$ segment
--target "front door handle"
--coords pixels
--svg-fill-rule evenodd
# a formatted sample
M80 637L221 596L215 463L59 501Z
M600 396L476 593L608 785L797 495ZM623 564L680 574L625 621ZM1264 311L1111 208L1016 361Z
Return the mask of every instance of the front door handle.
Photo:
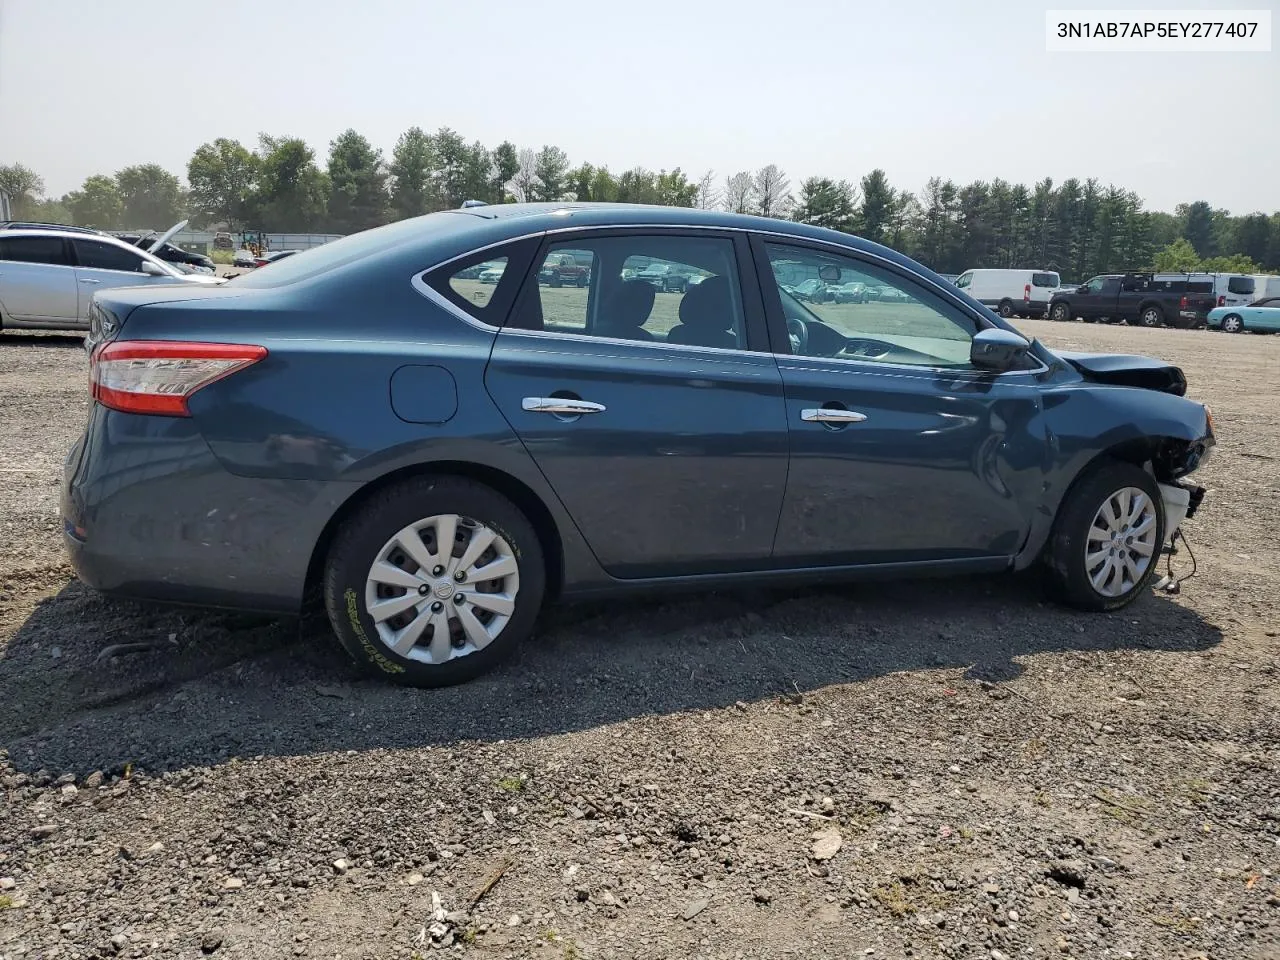
M83 284L98 284L102 281L96 279L88 278L80 278L79 282Z
M859 423L867 420L867 416L859 412L841 408L812 408L801 410L801 419L806 422L841 424Z
M555 414L563 416L575 416L586 414L603 412L607 409L603 404L579 399L536 397L524 397L522 403L522 407L525 411Z

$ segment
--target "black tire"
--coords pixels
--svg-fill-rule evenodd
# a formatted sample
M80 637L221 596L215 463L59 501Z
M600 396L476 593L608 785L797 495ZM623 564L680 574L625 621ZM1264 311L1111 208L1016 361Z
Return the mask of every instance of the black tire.
M1049 318L1054 321L1059 322L1066 322L1071 320L1071 309L1069 304L1064 301L1060 301L1053 304L1049 312Z
M577 279L576 286L579 288L585 288L588 284L588 277L584 274L580 274Z
M1144 470L1130 463L1104 457L1086 469L1086 473L1075 482L1060 507L1044 555L1051 590L1061 602L1083 610L1102 612L1121 609L1141 596L1156 574L1161 550L1165 539L1165 519L1161 495L1155 479ZM1134 487L1143 491L1155 505L1156 532L1155 549L1144 573L1128 592L1115 597L1107 596L1095 589L1090 579L1085 558L1088 547L1088 535L1098 511L1109 498L1126 487Z
M1138 319L1138 325L1149 328L1163 326L1165 321L1164 312L1158 305L1145 305L1140 312Z
M998 307L998 312L1000 316L1007 319L1013 316L1014 312L1012 304L1010 300L1003 300Z
M1222 321L1221 328L1223 332L1232 333L1240 333L1244 331L1244 324L1241 316L1233 313L1225 316Z
M486 673L509 655L532 633L546 589L546 568L541 544L531 522L514 504L488 486L462 478L429 476L410 479L377 493L344 523L329 550L324 577L325 606L332 626L343 647L365 671L397 683L420 687L440 687L465 682ZM486 647L433 665L401 656L383 644L366 606L365 589L370 568L379 551L398 531L420 520L444 514L455 514L484 524L508 542L518 565L519 586L509 622Z
M553 288L560 288L562 285L562 280L561 276L557 271L551 275L549 282L549 286Z

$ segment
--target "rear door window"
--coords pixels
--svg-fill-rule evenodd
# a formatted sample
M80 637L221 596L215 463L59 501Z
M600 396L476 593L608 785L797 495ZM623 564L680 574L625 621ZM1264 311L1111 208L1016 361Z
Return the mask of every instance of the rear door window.
M1032 283L1035 287L1042 288L1055 288L1059 286L1059 275L1054 273L1044 272L1037 272L1032 274Z
M1255 291L1255 282L1253 278L1240 276L1241 277L1229 277L1227 287L1229 293L1237 295L1252 295Z
M70 264L67 254L64 239L57 237L16 236L12 237L0 238L0 260L30 263L66 266Z

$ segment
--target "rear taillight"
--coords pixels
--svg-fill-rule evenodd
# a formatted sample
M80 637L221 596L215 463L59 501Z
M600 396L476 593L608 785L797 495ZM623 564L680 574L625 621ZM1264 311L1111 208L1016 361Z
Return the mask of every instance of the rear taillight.
M265 347L255 345L168 341L112 341L99 346L91 356L90 377L93 399L109 408L128 413L190 417L187 401L195 392L260 360L268 354Z
M1219 295L1217 302L1217 306L1226 306L1226 300L1225 295Z
M1031 285L1029 284L1024 284L1024 301L1030 302Z
M1188 297L1184 295L1180 301L1180 309L1188 309L1189 305Z

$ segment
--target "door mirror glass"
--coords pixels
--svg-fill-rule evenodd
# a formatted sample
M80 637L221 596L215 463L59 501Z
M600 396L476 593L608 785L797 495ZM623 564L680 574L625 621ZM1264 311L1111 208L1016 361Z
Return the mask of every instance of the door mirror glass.
M973 365L986 370L1004 371L1012 369L1020 365L1028 354L1030 345L1028 341L1014 332L996 328L989 328L978 332L972 340L970 358Z
M156 264L147 260L143 260L140 265L140 272L149 276L167 276L166 272Z
M819 269L819 278L826 283L832 284L841 282L842 273L841 268L832 264L823 264Z

